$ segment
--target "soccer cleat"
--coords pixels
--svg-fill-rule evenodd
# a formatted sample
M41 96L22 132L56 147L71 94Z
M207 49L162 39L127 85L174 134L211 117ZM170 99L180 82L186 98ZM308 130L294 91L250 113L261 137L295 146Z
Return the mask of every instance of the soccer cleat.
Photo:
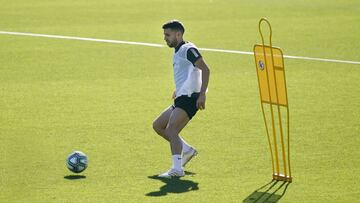
M192 148L186 152L183 152L182 159L182 165L183 167L194 157L198 154L197 150L193 148Z
M158 177L165 178L180 177L181 177L185 176L185 172L182 170L177 170L172 168L166 172L162 174L158 175Z

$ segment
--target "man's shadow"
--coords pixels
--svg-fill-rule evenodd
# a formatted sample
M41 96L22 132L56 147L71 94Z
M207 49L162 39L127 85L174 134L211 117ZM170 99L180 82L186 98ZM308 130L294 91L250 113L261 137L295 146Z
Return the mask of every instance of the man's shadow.
M269 203L278 202L284 195L290 183L291 182L285 182L274 180L273 180L268 183L264 185L257 189L246 198L243 201L243 203Z
M169 193L182 193L186 192L199 190L198 183L190 180L184 180L177 177L171 178L162 178L157 176L159 175L155 175L151 176L147 177L151 179L159 180L165 183L165 185L161 186L158 191L155 191L147 193L146 196L164 196L168 194ZM196 173L186 172L186 175L193 175Z

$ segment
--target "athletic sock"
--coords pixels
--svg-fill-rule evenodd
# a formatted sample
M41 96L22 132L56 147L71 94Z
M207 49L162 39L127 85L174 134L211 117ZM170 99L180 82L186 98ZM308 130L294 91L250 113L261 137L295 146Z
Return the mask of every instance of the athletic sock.
M192 147L182 138L181 137L182 143L182 152L186 152L190 150Z
M180 154L174 154L176 155L172 155L173 163L172 169L173 168L177 170L182 170L181 163L182 158Z

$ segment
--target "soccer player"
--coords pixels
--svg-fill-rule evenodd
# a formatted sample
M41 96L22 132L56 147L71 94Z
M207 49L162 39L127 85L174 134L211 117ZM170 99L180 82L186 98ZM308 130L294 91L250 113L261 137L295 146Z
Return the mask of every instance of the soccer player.
M175 85L176 89L173 94L174 104L164 110L161 114L153 123L153 127L157 134L161 136L170 143L173 163L171 168L166 172L158 176L169 178L176 176L181 177L185 175L183 168L191 159L193 157L197 155L197 150L186 142L179 134L181 131L193 117L199 109L203 110L205 109L206 93L209 80L210 71L204 60L196 47L193 43L184 41L183 37L185 29L182 23L176 20L172 20L164 24L162 27L164 31L164 39L169 47L174 49L173 64Z

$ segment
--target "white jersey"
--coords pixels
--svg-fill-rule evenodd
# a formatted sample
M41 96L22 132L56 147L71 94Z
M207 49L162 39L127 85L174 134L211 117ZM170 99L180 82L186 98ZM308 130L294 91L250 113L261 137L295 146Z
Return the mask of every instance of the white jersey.
M197 59L201 58L201 56L197 49L195 45L189 42L183 42L176 48L173 59L174 77L176 88L176 98L182 95L186 95L190 97L191 93L199 93L201 89L202 82L201 73L202 71L194 66Z

